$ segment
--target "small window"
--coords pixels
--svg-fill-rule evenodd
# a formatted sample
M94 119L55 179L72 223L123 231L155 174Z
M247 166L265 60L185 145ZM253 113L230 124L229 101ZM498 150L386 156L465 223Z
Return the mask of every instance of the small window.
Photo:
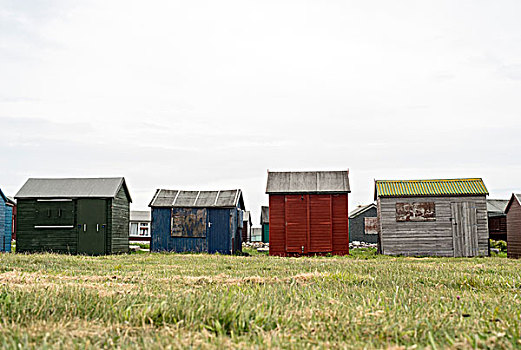
M370 235L374 235L378 234L378 218L376 217L365 217L364 220L364 228L365 234Z
M130 231L130 235L138 235L138 224L136 223L131 223Z
M396 203L396 222L422 222L435 221L436 219L435 202L414 202L412 203Z

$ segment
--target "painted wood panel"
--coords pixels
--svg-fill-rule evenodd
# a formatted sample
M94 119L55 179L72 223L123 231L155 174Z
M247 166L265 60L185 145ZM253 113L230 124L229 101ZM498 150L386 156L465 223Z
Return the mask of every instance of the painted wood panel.
M333 233L333 239L332 254L337 255L345 255L349 254L349 232L348 209L348 198L347 194L334 194L332 197L332 211Z
M510 258L521 258L521 206L518 201L514 199L511 205L507 214L507 256Z
M285 237L285 195L270 195L269 198L270 222L269 247L269 254L276 256L285 256L286 254L285 248L286 244Z

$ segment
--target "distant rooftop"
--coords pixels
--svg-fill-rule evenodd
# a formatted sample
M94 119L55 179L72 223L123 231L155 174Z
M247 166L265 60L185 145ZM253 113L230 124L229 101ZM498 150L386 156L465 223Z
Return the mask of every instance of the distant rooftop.
M134 210L130 211L130 221L146 222L150 222L151 220L151 213L148 209L148 211L137 211Z

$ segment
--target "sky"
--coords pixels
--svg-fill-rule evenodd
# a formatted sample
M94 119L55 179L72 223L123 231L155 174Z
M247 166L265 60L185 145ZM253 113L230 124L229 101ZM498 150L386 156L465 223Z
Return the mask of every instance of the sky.
M201 190L242 188L247 209L252 210L254 225L259 225L260 206L269 203L265 191L267 170L350 170L350 208L373 201L374 179L413 179L483 177L492 198L508 198L512 192L521 192L521 48L520 1L446 0L419 1L277 0L164 1L100 0L0 0L0 189L13 196L29 177L88 177L125 176L133 198L132 209L146 209L157 188Z

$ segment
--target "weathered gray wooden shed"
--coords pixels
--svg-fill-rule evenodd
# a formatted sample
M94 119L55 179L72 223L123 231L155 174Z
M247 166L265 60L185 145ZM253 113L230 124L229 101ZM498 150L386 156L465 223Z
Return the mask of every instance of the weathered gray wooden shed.
M488 227L486 198L488 191L481 179L471 179L429 180L381 180L375 181L375 198L377 202L379 226L379 252L388 255L428 256L443 256L458 257L483 256L488 255Z
M29 179L19 191L15 197L18 205L17 226L17 252L37 252L46 251L95 255L129 252L129 205L131 198L124 178L118 178L79 178L57 179Z

